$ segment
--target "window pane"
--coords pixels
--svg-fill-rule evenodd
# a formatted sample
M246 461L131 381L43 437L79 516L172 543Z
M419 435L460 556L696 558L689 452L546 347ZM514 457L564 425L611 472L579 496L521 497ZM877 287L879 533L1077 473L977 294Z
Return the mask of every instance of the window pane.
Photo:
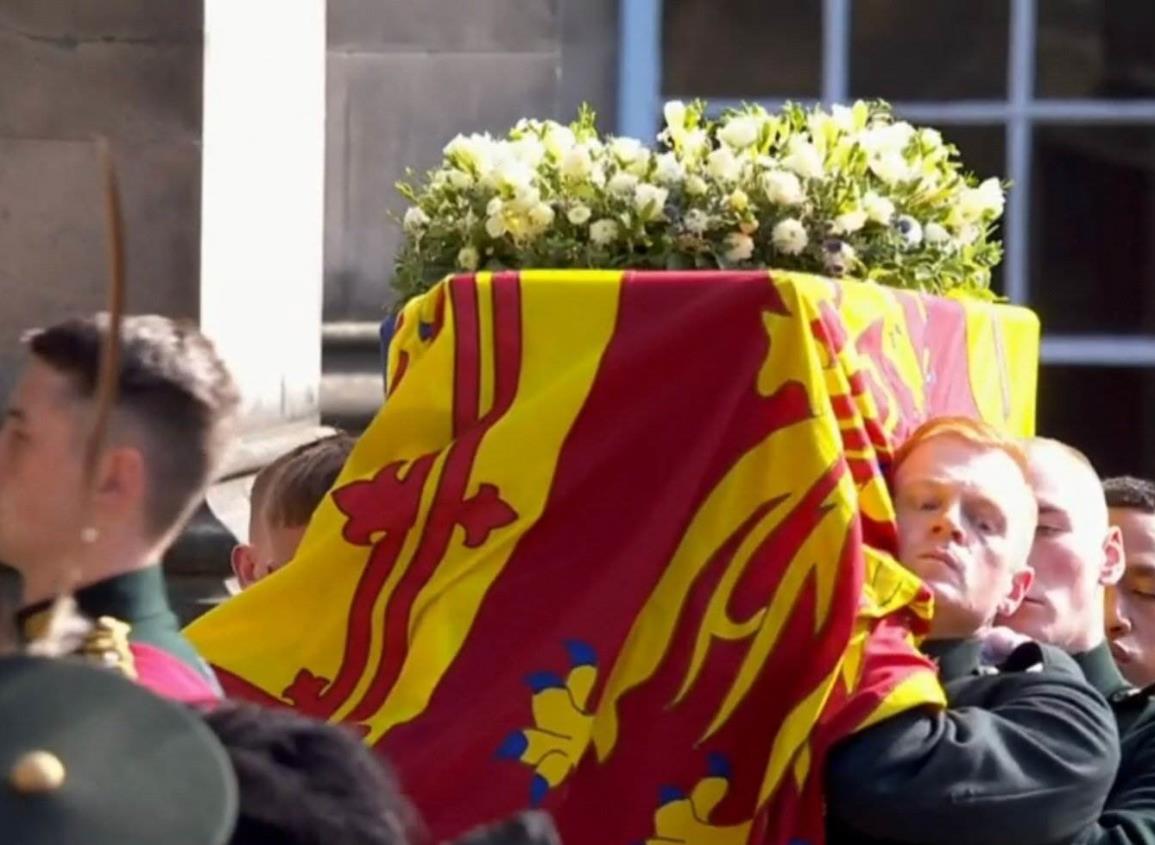
M1145 368L1086 367L1074 366L1044 366L1040 372L1038 430L1041 435L1058 438L1084 451L1104 477L1126 474L1155 477L1155 439L1144 435L1155 427L1155 371ZM1108 413L1088 413L1088 408L1109 409Z
M1045 126L1036 128L1031 223L1031 300L1041 319L1044 331L1051 333L1155 333L1155 125L1141 126Z
M742 98L818 98L821 91L822 42L821 3L814 0L725 0L666 0L663 4L663 91L664 95Z
M1037 63L1037 87L1039 96L1059 98L1120 98L1155 97L1155 4L1150 0L1047 0L1038 4Z
M1010 2L1001 0L853 0L851 46L851 91L854 96L899 99L1005 99L1006 91Z

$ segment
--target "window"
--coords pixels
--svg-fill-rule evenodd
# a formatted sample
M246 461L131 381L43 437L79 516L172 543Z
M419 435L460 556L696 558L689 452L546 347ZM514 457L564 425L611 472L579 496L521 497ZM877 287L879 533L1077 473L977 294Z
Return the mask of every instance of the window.
M724 14L716 0L623 0L618 132L650 138L659 126L664 99L706 97L718 108L753 100L775 109L784 100L843 102L859 97L885 97L908 120L940 126L976 173L1001 176L1014 182L1003 223L1006 257L995 282L997 291L1038 311L1044 328L1038 428L1071 441L1098 458L1105 471L1155 474L1155 452L1140 445L1141 432L1155 425L1155 159L1155 4L1148 0L742 0L727 0ZM1086 407L1102 407L1114 414L1110 420L1085 413ZM1095 389L1110 384L1119 387L1114 400Z

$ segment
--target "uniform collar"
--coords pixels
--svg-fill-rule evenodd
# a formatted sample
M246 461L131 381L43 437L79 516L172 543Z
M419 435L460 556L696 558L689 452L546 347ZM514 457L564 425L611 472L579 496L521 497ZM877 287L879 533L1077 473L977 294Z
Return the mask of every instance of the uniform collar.
M979 668L982 648L981 642L975 639L947 639L925 642L922 650L938 664L940 677L944 682L972 674Z
M1104 642L1090 650L1073 656L1089 684L1110 701L1116 701L1130 693L1134 689L1122 676L1110 652L1108 644Z
M107 616L132 623L148 617L170 613L162 569L158 564L142 569L114 576L79 589L73 595L80 612L92 619ZM18 615L20 627L26 638L42 635L52 603L51 599L24 608Z

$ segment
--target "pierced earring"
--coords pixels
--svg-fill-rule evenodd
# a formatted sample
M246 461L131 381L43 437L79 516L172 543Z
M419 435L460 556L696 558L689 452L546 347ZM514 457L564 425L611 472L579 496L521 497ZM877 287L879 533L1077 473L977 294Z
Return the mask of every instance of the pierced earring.
M81 530L80 535L81 541L86 544L92 544L96 542L99 537L99 533L96 528L90 526Z

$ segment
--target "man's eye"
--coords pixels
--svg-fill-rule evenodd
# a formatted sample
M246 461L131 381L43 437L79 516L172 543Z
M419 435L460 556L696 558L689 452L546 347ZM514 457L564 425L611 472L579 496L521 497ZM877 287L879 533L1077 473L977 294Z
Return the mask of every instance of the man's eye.
M917 502L917 509L923 511L931 511L936 510L939 506L938 501L933 499L925 499Z
M1124 587L1125 591L1132 596L1143 601L1155 601L1155 592L1150 589L1142 589L1135 587Z
M1061 533L1061 529L1055 526L1049 525L1039 524L1036 529L1036 535L1041 536L1048 537L1057 535Z

